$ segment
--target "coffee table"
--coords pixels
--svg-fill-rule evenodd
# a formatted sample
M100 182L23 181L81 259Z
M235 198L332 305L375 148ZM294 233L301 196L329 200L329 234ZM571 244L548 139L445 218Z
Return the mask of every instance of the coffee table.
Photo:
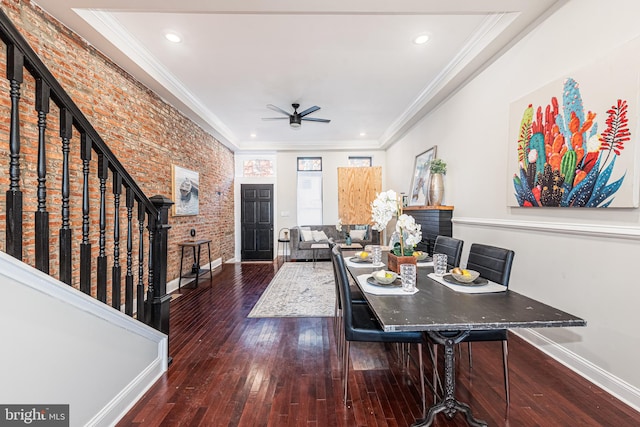
M329 249L329 244L327 243L317 243L311 245L313 261L313 268L315 268L316 261L317 255L317 251L321 249Z

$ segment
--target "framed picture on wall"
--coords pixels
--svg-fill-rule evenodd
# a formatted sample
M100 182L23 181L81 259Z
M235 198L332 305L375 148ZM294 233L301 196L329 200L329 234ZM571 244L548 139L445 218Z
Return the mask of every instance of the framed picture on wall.
M197 215L199 212L199 174L200 173L174 165L172 167L172 197L174 202L173 209L173 215L178 216Z
M415 157L414 171L411 184L411 190L409 194L408 206L422 206L427 205L428 201L429 181L430 174L429 169L429 162L436 157L436 152L437 146L433 146L424 152Z

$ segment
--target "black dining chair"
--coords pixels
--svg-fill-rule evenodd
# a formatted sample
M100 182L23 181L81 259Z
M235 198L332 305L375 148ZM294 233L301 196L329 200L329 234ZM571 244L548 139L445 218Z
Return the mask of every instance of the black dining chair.
M475 270L479 272L481 277L502 285L508 290L510 274L514 256L514 251L498 247L482 244L475 243L471 245L466 266L467 269ZM508 334L506 329L493 329L491 330L472 330L468 336L461 342L468 342L469 363L471 368L472 362L471 343L481 341L501 341L502 343L505 397L508 406L510 402L508 368L508 351L507 338ZM434 375L437 375L437 367L434 363ZM433 350L436 355L436 347L434 343Z
M342 356L344 377L344 401L346 405L348 394L348 384L350 353L350 342L354 341L359 342L411 343L418 344L418 364L423 417L426 411L424 372L422 357L422 348L423 336L422 332L384 332L367 304L353 304L347 273L344 260L338 248L334 247L332 251L332 260L335 264L335 268L342 304L342 315L344 334L344 341L342 351Z
M337 354L340 359L342 356L342 348L344 340L344 330L342 324L342 303L339 289L337 272L335 263L332 260L332 265L334 274L335 290L335 301L333 325L334 329L334 336L336 340L337 348ZM357 285L350 285L352 300L352 304L367 304L365 297L357 287ZM332 251L335 246L342 256L341 247L334 242L330 242L329 244Z
M437 236L433 247L433 251L432 255L436 253L442 253L447 255L447 271L455 267L459 267L462 254L463 245L464 241L450 237L440 235Z

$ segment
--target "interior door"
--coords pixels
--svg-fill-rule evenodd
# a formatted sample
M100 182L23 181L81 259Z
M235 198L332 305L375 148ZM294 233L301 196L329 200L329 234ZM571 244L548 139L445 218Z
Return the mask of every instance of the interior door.
M273 260L273 230L274 226L273 219L273 184L241 184L241 260Z

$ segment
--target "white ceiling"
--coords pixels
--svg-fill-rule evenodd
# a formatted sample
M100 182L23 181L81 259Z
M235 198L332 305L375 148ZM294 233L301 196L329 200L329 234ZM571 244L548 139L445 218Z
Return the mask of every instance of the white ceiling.
M417 121L550 13L568 0L270 0L180 0L36 0L37 4L74 31L233 150L383 149L392 144ZM300 104L299 112L316 104L322 108L308 117L332 119L330 124L303 121L300 129L293 131L286 120L262 121L262 117L277 117L278 113L266 108L269 103L291 112L294 101ZM181 35L182 43L171 44L163 36L169 29ZM420 33L427 33L431 39L426 45L415 45L411 40Z

